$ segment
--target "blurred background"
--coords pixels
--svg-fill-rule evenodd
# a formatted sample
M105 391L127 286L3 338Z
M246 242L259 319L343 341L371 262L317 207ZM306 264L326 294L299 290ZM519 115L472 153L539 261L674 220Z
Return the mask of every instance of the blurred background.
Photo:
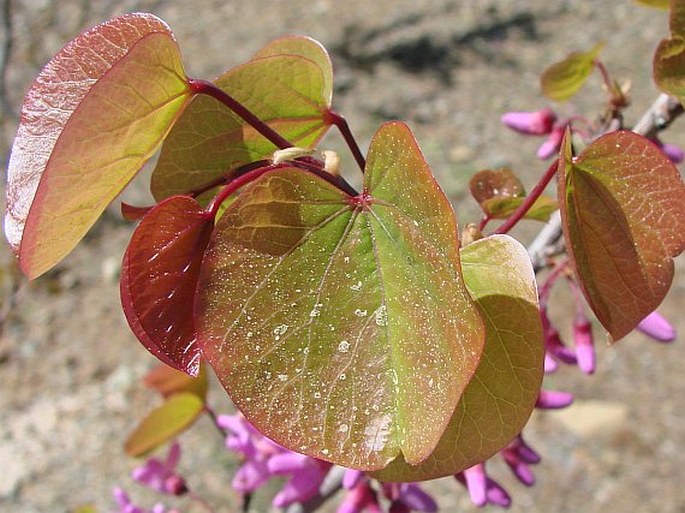
M608 43L601 57L615 78L631 82L633 104L625 116L630 127L658 95L651 81L651 55L668 28L667 14L624 0L601 2L589 0L348 0L343 2L331 0L138 0L2 0L0 39L0 154L6 163L23 97L41 67L68 41L84 29L126 11L150 11L167 21L176 33L189 75L208 79L245 60L272 39L285 34L307 34L321 41L331 53L336 75L334 108L346 116L363 149L381 122L396 118L409 122L443 188L454 203L461 225L479 219L478 209L468 195L468 180L476 170L509 165L531 186L547 165L534 157L540 139L517 135L501 126L498 118L508 110L537 110L550 104L540 94L538 78L544 68L574 50L587 50L602 39ZM115 511L110 489L122 485L145 505L156 499L132 483L127 473L137 464L123 453L123 441L138 421L159 399L140 385L140 379L155 363L129 331L120 309L118 290L120 260L134 226L121 220L116 201L73 254L47 275L30 284L20 277L7 247L0 245L0 467L0 511L28 513L69 512L84 504L96 504L101 512ZM547 380L547 387L576 393L576 404L567 410L534 415L525 437L544 457L535 469L537 484L529 490L514 482L502 464L489 465L490 472L513 494L512 512L685 512L685 393L683 341L663 346L638 333L609 348L602 328L595 326L599 368L594 376L582 377L576 369L565 369ZM181 465L193 488L221 511L236 511L238 498L229 486L236 458L222 449L222 442L209 422L203 420L181 439L185 451ZM581 114L595 118L603 103L600 81L594 76L571 104L553 105L561 115ZM450 478L428 484L444 512L475 512L465 491ZM674 285L661 310L685 334L685 285L681 260ZM572 310L561 286L552 315L567 338ZM141 205L150 202L145 181L137 180L125 194L128 201ZM334 132L320 146L337 150L354 173L353 161ZM663 138L670 143L685 145L682 119ZM216 388L211 401L221 413L232 408L224 393ZM269 511L270 494L266 491L257 495L253 511ZM527 242L541 226L528 223L515 234Z

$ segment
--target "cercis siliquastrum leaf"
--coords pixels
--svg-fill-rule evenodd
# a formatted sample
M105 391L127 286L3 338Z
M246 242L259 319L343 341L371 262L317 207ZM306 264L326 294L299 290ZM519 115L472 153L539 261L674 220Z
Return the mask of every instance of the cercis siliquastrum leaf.
M433 451L478 363L485 341L480 313L466 290L460 269L456 221L451 206L434 179L408 128L399 122L383 125L371 142L362 194L353 197L313 174L292 167L267 173L247 187L222 215L210 241L199 280L196 315L199 342L203 352L238 407L261 432L288 448L345 466L363 469L381 469L401 454L411 464L422 462Z
M311 147L325 134L330 125L328 116L332 97L332 67L327 52L317 41L303 37L288 37L274 41L261 50L248 62L226 72L213 82L216 86L227 92L285 139L298 147ZM277 148L240 117L213 98L199 94L192 101L172 129L163 146L159 160L152 176L151 189L157 201L172 195L209 190L224 178L231 178L233 170L243 165L270 157Z
M167 25L151 14L130 14L108 21L82 34L62 49L44 68L28 93L22 108L20 124L9 162L5 233L19 260L23 272L32 279L50 269L72 250L108 205L123 189L145 162L155 152L175 120L192 96L184 72L178 47Z
M681 102L685 101L685 4L680 0L670 0L670 38L661 41L654 55L653 68L654 81L661 90L678 98Z
M639 322L659 306L671 285L674 271L672 259L685 249L685 186L678 170L654 143L630 131L617 131L604 135L589 145L578 155L574 157L569 132L562 147L559 170L559 202L562 207L562 224L568 253L582 291L595 314L614 340L622 338L637 326Z
M516 241L508 236L496 235L479 240L463 248L461 252L461 264L466 287L478 306L485 322L486 334L485 348L474 377L466 388L445 431L432 454L418 465L410 465L401 457L374 475L382 480L399 481L415 481L435 478L453 474L486 460L509 443L523 428L534 408L542 380L544 351L535 276L526 250Z

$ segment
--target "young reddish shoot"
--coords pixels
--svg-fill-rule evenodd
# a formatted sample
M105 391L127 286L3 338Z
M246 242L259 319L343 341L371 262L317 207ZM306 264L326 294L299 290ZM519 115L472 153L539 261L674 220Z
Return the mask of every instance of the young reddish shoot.
M362 172L364 172L366 165L366 161L352 133L346 120L343 116L332 110L328 110L326 121L336 126L341 133Z

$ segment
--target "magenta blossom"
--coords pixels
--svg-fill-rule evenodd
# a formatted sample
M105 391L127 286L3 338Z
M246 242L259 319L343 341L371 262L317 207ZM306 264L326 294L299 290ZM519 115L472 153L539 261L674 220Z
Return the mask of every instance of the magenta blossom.
M551 131L546 139L540 146L537 151L537 157L542 160L545 160L553 156L557 155L560 149L566 129L566 125L561 125L556 127Z
M675 329L662 315L655 311L646 316L637 326L636 329L656 340L662 342L670 342L676 339L676 333Z
M384 483L383 488L384 495L392 502L389 509L389 513L408 513L412 511L431 513L437 512L437 505L433 498L423 490L420 487L417 483Z
M220 415L217 419L218 426L227 431L226 445L229 449L242 455L244 459L232 482L233 488L242 493L250 493L263 485L273 476L288 475L292 476L273 500L273 507L282 508L296 502L305 502L316 495L322 482L332 465L326 462L290 451L264 436L257 430L240 414L235 415Z
M114 498L117 503L119 508L117 513L179 513L175 510L168 510L161 504L154 505L152 509L148 510L135 505L131 501L127 493L122 489L116 486L113 491Z
M542 135L549 134L552 130L557 117L553 110L549 108L546 108L541 110L532 112L509 112L504 114L501 118L501 122L506 126L520 133L528 135Z
M341 503L335 513L383 513L376 493L369 484L368 479L365 478L357 481L356 485L347 492Z
M507 509L511 504L511 498L504 488L486 474L485 468L485 464L481 463L467 469L455 475L455 478L460 482L465 485L469 493L471 500L476 506L481 507L490 504L502 507Z
M180 446L177 441L174 441L169 448L169 452L163 461L153 457L148 459L145 464L133 470L131 474L133 479L146 486L161 493L172 495L182 495L188 491L185 480L181 475L176 472L176 468L180 459L181 451Z
M535 407L542 409L559 409L564 408L572 404L574 397L572 393L560 391L540 390L538 398Z

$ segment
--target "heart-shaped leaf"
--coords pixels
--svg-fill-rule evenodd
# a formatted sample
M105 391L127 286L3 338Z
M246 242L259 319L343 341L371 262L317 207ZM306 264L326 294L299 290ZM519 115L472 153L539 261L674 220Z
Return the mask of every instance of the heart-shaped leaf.
M617 131L603 136L584 149L577 157L573 157L570 138L568 132L563 145L559 173L559 202L561 206L562 224L568 252L583 293L598 319L615 340L621 339L660 304L669 288L673 277L673 258L685 249L685 186L677 169L656 145L645 138L629 131Z
M125 444L126 453L130 456L137 457L143 456L177 436L186 429L191 426L204 410L204 401L194 393L182 392L171 396L160 406L147 415L130 435Z
M605 43L601 42L587 52L574 52L570 54L563 60L547 68L543 73L541 77L541 83L543 94L553 100L562 102L567 100L577 93L584 84L594 68L594 62L603 47Z
M482 311L486 326L486 342L484 352L475 375L467 387L435 451L419 465L410 465L400 458L373 476L386 481L413 481L431 479L454 474L488 458L508 444L522 429L533 410L542 380L544 351L535 277L527 252L518 242L507 236L492 236L475 242L463 248L461 252L463 274L468 290Z
M192 309L201 262L214 225L213 217L207 215L194 199L184 196L173 196L160 203L145 216L133 234L123 260L120 287L123 310L131 328L143 345L163 362L172 367L194 376L198 374L201 354L197 345Z
M473 175L469 182L469 186L472 197L480 204L492 198L505 198L520 197L525 195L525 190L523 184L511 169L507 168L501 168L494 170L482 170Z
M320 44L308 38L281 38L269 45L250 61L227 72L215 80L215 84L240 102L283 137L298 147L312 147L324 134L330 125L327 118L331 100L332 82L332 69L328 55ZM172 130L163 146L159 161L152 177L151 190L158 200L176 194L184 194L205 189L236 167L265 158L269 158L277 148L238 116L214 99L201 95L194 98Z
M204 260L196 302L197 327L203 352L234 401L251 423L267 436L293 450L353 468L380 469L400 454L414 464L426 458L436 445L478 363L484 341L482 320L464 285L460 271L456 220L450 205L434 179L409 129L402 123L388 123L379 129L369 150L363 193L352 197L312 173L292 168L266 173L238 196L217 224Z
M13 146L8 173L6 232L9 242L18 253L22 270L31 278L35 278L52 267L71 251L110 202L125 186L156 149L191 95L184 73L177 45L167 25L150 14L132 14L116 18L92 29L73 40L48 63L32 86L23 105L19 130Z
M670 6L670 25L671 37L661 41L655 53L653 65L653 76L658 87L663 91L677 97L681 102L685 102L685 3L673 0Z

